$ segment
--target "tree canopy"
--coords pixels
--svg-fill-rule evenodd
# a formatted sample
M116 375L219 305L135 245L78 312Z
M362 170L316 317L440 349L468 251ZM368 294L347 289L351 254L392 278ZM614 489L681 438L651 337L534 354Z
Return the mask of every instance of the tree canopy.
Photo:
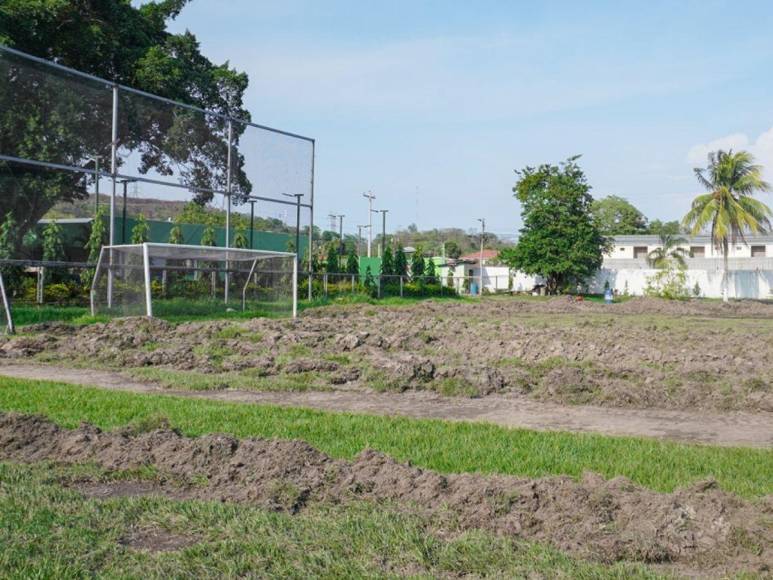
M592 199L586 177L577 163L578 157L572 157L558 166L546 164L517 171L518 180L513 190L522 207L523 225L518 243L514 248L502 250L500 254L502 261L512 268L545 278L548 292L555 293L571 283L581 282L595 271L602 263L603 253L608 247L608 242L594 222L591 211Z
M624 198L615 195L611 195L604 198L593 201L591 207L592 218L602 235L609 236L643 234L648 232L647 219L644 214Z
M248 82L247 76L232 69L227 62L217 66L201 54L197 38L189 32L171 34L166 24L177 16L188 0L164 0L136 5L128 0L103 0L99 2L63 2L59 0L5 0L0 7L0 43L112 81L205 109L246 119L250 118L241 101ZM111 92L103 85L47 70L7 55L0 59L0 150L19 157L83 168L91 167L93 156L109 159L111 136ZM170 176L175 170L186 185L223 190L226 181L227 123L220 117L202 115L185 109L163 106L124 94L119 106L120 114L119 148L138 155L140 173L151 171ZM54 171L4 163L0 167L0 214L13 212L18 223L16 243L57 202L84 198L91 175ZM236 199L249 193L252 188L242 169L243 157L235 150L233 177ZM212 198L212 193L196 193L195 199L202 204Z
M699 195L694 199L690 210L683 219L683 224L694 235L708 229L715 247L721 251L724 259L723 290L723 298L727 301L727 277L729 245L739 240L745 240L746 233L764 233L771 227L770 219L773 215L770 209L762 202L752 197L757 192L771 191L771 186L762 178L762 168L754 163L754 158L750 153L743 151L736 152L719 150L708 155L708 165L705 169L696 168L695 173L699 182L709 193Z

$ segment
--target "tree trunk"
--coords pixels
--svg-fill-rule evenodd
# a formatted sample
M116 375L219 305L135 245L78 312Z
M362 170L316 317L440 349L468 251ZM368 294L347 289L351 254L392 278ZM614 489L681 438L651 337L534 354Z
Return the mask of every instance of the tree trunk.
M728 291L728 287L729 283L728 276L728 266L729 258L728 260L729 244L725 239L722 246L723 256L723 265L722 288L723 302L729 302Z

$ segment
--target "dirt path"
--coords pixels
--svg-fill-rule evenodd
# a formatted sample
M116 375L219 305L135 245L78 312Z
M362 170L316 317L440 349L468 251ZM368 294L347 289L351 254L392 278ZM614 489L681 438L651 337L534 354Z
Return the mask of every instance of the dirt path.
M77 369L63 367L21 364L0 365L0 376L55 381L142 393L161 393L184 397L259 404L266 404L378 415L393 415L417 418L433 418L449 420L487 422L504 426L542 430L598 433L608 435L646 436L685 442L697 442L724 446L773 447L773 414L736 412L724 414L700 413L666 410L641 410L605 408L589 406L565 406L538 402L518 396L492 396L476 399L444 397L432 392L374 393L347 391L325 392L260 392L229 390L223 391L183 391L166 389L160 386L130 379L117 372Z

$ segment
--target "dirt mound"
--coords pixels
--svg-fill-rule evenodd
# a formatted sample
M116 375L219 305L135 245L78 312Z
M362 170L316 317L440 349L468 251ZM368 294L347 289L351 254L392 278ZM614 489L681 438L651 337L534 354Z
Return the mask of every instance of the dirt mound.
M433 390L446 394L484 396L496 393L515 393L562 404L594 404L603 406L728 411L773 411L773 305L759 302L668 301L643 297L609 305L563 296L548 300L503 297L474 302L425 302L398 308L369 305L335 306L309 310L296 320L207 321L175 325L156 319L129 318L66 330L62 325L36 327L15 338L0 338L0 358L35 358L50 363L63 362L126 369L151 367L211 374L232 374L235 384L265 388L269 381L255 379L277 376L277 384L295 385L307 374L314 388L356 390Z
M771 497L754 504L720 491L712 480L666 495L642 488L621 477L608 481L590 473L579 482L565 476L536 479L471 474L443 475L402 464L376 451L365 451L352 461L334 460L303 442L254 439L239 440L222 434L189 439L169 429L136 434L128 430L107 433L86 424L75 430L62 429L43 418L0 413L0 458L24 461L94 462L108 469L120 470L151 466L179 481L190 482L182 489L175 487L174 496L256 503L268 508L297 512L311 501L345 502L352 499L385 500L430 518L435 525L452 530L482 528L524 539L544 541L573 554L605 562L624 560L673 564L682 569L767 571L773 563L773 530L769 523L773 513Z

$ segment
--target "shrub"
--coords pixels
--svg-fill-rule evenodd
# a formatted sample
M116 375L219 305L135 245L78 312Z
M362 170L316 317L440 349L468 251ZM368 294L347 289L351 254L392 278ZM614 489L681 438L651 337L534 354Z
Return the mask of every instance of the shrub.
M690 293L687 285L685 272L673 266L670 266L662 270L647 278L647 284L644 291L646 296L656 297L673 300L684 300L690 298Z

